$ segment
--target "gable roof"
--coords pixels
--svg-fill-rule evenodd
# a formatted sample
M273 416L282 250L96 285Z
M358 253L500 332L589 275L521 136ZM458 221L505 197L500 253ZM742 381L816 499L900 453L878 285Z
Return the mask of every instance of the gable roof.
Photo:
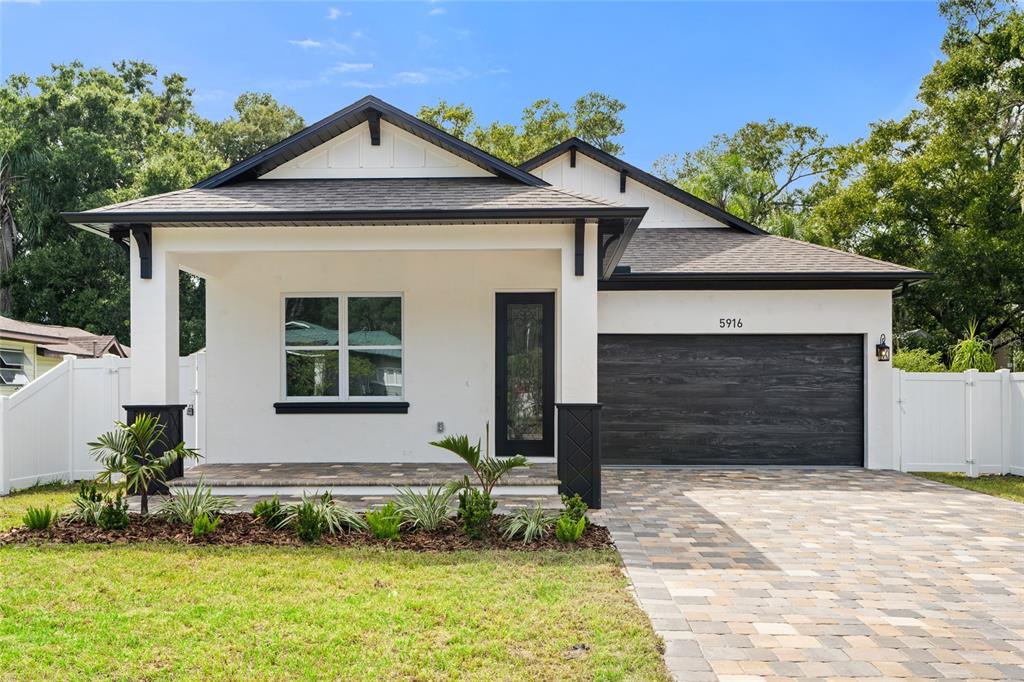
M572 137L520 165L521 170L531 171L549 162L574 149L592 159L618 172L625 171L626 175L636 181L715 220L735 229L752 234L766 234L763 230L740 218L731 214L660 178L607 153L591 144L576 137Z
M478 220L565 220L578 217L593 218L625 218L640 221L647 209L627 207L549 186L533 186L502 178L369 178L281 180L256 180L208 188L195 187L124 202L82 212L61 214L70 222L106 232L110 225L130 223L196 224L317 223Z
M129 349L121 345L114 335L95 335L79 328L73 327L24 322L0 315L0 340L9 339L36 344L42 355L58 356L69 354L92 358L108 354L128 358Z
M612 276L609 288L657 288L720 287L723 282L731 282L738 288L752 288L751 283L785 283L788 289L795 282L818 286L840 285L846 288L892 288L903 283L930 278L930 273L806 242L765 234L750 234L727 228L646 228L635 232L622 257L620 271ZM644 287L644 283L662 285Z
M495 157L373 96L369 95L309 126L276 144L196 184L194 188L211 188L254 179L343 133L361 124L378 117L406 131L498 176L532 186L547 186L546 182L525 171Z

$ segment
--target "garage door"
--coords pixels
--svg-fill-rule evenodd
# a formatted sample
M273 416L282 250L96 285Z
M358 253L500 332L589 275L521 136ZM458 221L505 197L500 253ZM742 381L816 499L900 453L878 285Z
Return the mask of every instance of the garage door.
M852 335L611 335L599 336L599 400L603 405L601 417L602 461L607 464L661 465L834 465L861 466L863 462L863 337Z

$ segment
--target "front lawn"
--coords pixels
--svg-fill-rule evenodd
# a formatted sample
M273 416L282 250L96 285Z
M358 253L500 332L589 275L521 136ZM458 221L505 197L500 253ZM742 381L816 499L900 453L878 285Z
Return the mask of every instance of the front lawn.
M914 475L930 480L955 486L1015 501L1024 503L1024 476L1010 475L989 475L972 478L962 473L950 473L916 472Z
M614 551L468 552L433 554L377 549L247 547L221 548L148 543L125 546L70 545L6 546L0 550L0 670L13 679L125 678L272 679L540 679L667 680L657 641L645 616L632 601ZM0 528L17 524L26 505L49 504L63 508L73 493L50 488L0 498Z

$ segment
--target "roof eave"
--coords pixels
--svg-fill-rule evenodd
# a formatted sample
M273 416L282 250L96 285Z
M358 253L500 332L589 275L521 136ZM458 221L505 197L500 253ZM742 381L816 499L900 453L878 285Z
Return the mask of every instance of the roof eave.
M635 290L744 289L897 289L909 284L933 278L933 273L921 271L902 272L779 272L759 273L755 272L713 273L626 273L616 274L600 285L603 290Z

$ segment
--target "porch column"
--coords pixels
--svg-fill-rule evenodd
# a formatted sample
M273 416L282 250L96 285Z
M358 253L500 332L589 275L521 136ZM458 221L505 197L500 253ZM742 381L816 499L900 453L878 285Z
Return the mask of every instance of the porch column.
M571 495L578 493L592 509L601 507L600 472L600 406L597 402L597 343L598 321L597 288L598 273L597 240L597 224L591 223L584 227L582 274L578 274L575 233L570 238L569 243L562 251L560 303L560 364L559 401L557 405L557 451L560 492Z

